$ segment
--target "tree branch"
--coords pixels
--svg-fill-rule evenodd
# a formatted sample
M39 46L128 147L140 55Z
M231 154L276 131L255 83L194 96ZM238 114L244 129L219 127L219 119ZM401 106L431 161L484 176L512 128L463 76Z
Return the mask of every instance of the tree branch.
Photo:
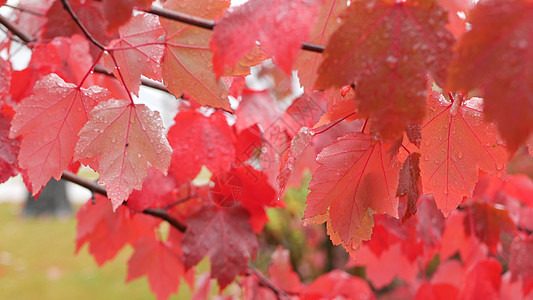
M62 3L65 10L69 13L73 20L83 32L88 39L95 45L102 50L105 50L105 46L103 45L99 42L91 35L78 18L70 5L67 0L61 0L61 4Z
M0 16L0 24L1 24L7 28L8 30L21 39L24 43L28 44L36 41L36 38L25 32L17 25L13 23L5 17L1 15Z
M88 189L92 192L100 194L107 197L107 192L105 188L98 184L94 182L84 179L73 173L68 171L64 171L62 175L62 179L75 183ZM178 220L173 217L164 210L155 208L149 208L139 212L146 214L154 216L164 220L181 232L185 232L187 226Z
M248 264L248 268L250 271L252 273L257 277L262 284L270 289L277 295L279 299L290 299L288 295L282 290L277 287L267 278L249 262Z
M155 6L153 6L149 9L143 11L153 14L172 20L177 21L198 27L210 30L213 30L216 25L216 21L201 18L170 10ZM325 46L316 44L308 43L302 43L302 49L308 51L319 53L321 53L325 50Z

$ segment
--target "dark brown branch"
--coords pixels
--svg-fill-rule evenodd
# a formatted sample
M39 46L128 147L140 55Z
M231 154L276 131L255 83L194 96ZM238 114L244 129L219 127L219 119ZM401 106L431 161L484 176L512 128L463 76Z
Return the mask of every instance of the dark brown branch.
M152 6L151 9L144 11L146 12L160 16L168 19L177 21L199 27L210 30L213 30L216 25L216 21L201 18L178 12L161 8L156 6ZM326 48L322 45L315 44L309 43L302 43L302 49L304 50L313 52L322 53Z
M107 197L107 192L105 188L96 183L82 178L73 173L68 171L64 171L62 175L62 179L75 183L88 189L92 192L100 194ZM154 216L164 220L181 232L185 232L187 226L178 220L173 217L164 210L163 209L149 208L140 212L145 214Z
M273 285L271 281L267 278L249 262L248 264L248 268L250 271L252 273L258 278L261 283L262 284L272 290L277 295L279 299L290 299L288 295L285 292L274 285Z
M25 32L17 25L13 23L5 17L1 15L0 16L0 24L1 24L6 27L9 31L21 39L24 43L28 44L37 40L34 37L29 34Z
M70 5L67 0L61 0L61 4L62 3L64 8L70 15L73 20L83 32L88 39L95 45L102 50L105 50L105 46L103 45L94 38L88 31L78 18Z
M146 78L141 78L141 81L142 85L155 89L168 93L170 93L169 92L165 85L156 81L151 80ZM97 65L96 65L94 69L94 72L106 75L112 77L114 77L114 75L107 72L107 71L104 67Z

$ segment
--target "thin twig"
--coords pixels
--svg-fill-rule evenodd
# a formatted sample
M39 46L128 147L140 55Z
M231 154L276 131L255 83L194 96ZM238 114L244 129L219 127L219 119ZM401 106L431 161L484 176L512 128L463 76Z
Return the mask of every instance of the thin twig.
M250 271L252 273L257 277L262 284L272 290L277 295L279 299L290 299L288 295L282 290L277 287L267 278L249 262L248 264L248 268Z
M105 50L105 46L103 45L94 38L88 31L78 18L70 5L67 0L61 0L61 4L62 3L64 8L70 15L73 20L83 32L88 39L95 45L99 48L103 50Z
M64 171L62 175L62 179L75 183L90 190L92 192L100 194L107 197L107 192L105 188L100 185L96 183L82 178L73 173L68 171ZM139 212L146 214L154 216L164 220L168 222L172 226L182 232L185 232L187 226L178 220L173 217L164 210L156 208L149 208Z
M165 9L157 6L153 6L149 9L143 11L160 16L164 18L184 23L209 30L213 30L216 25L216 21L197 17L182 13L170 10ZM316 44L308 43L302 43L302 49L308 51L319 53L324 52L326 46Z
M34 15L40 17L44 17L44 14L40 12L29 9L24 7L11 5L9 4L4 4L5 7L7 7L11 8L15 10L17 10L23 13L26 13Z
M0 16L0 23L4 26L11 32L18 37L24 42L27 44L36 41L36 38L25 32L17 25L13 23L5 17L1 15Z
M169 93L168 89L162 83L152 80L145 78L141 78L141 84L148 87L159 90L164 92ZM96 65L94 69L94 72L112 77L116 78L113 73L108 73L106 69L102 66L98 65Z

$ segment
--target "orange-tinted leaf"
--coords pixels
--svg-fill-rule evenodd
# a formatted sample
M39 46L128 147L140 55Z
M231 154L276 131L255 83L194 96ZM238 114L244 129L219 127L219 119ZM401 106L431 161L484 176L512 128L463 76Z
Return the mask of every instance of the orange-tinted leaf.
M128 261L128 275L126 281L129 282L146 274L151 292L156 293L157 299L161 300L168 299L170 294L178 292L178 288L180 283L180 279L184 276L185 270L181 256L181 253L177 253L166 243L157 240L152 236L148 236L139 239L133 246L134 250L133 254Z
M347 1L339 0L326 0L320 9L317 20L311 32L309 38L305 41L312 43L322 45L326 45L330 37L340 24L339 19L341 13L347 6ZM298 70L298 76L300 80L300 83L304 88L306 92L311 92L317 77L317 71L324 57L321 53L316 53L308 51L302 51L297 58L294 68Z
M352 3L343 15L343 23L331 37L324 53L325 58L320 67L316 88L321 89L344 86L356 82L356 98L358 109L362 116L370 118L377 134L387 139L392 139L400 137L407 124L420 122L424 115L426 92L426 76L429 72L438 84L442 86L446 76L446 67L451 57L452 35L445 29L446 13L436 1L398 1L376 0L368 2L357 1Z
M226 68L235 64L256 46L256 41L259 41L261 49L274 57L274 61L289 75L292 70L292 65L296 58L296 54L300 51L302 42L306 41L316 18L322 0L250 0L232 10L221 18L214 30L210 46L214 54L213 61L215 72L219 78Z
M316 128L325 125L344 118L348 122L356 120L359 117L356 113L357 106L354 98L342 98L336 101L332 101L328 102L328 108L327 112L322 115L318 123L313 127Z
M212 173L217 174L229 170L235 157L235 137L223 114L218 111L207 117L200 113L192 110L186 110L178 113L174 119L175 123L170 129L168 135L169 142L173 150L172 157L172 165L170 170L179 183L183 183L196 177L204 164Z
M183 239L182 247L184 260L186 268L190 268L200 262L205 255L209 255L211 263L211 276L216 279L222 289L234 280L235 276L246 273L249 258L255 258L258 247L257 239L248 222L249 214L243 209L238 207L228 208L205 207L202 211L190 217L187 223L187 230Z
M17 112L12 122L10 137L22 136L21 148L18 159L20 167L26 169L32 185L32 191L34 195L53 177L59 180L63 171L67 168L72 159L78 138L78 133L88 120L89 113L97 103L108 99L108 91L96 86L87 89L79 88L75 85L64 81L55 74L51 74L37 82L34 88L34 95L24 98L16 110Z
M428 108L426 118L422 124L422 141L420 149L421 156L420 165L423 189L424 193L433 195L440 210L447 216L454 210L464 197L470 197L478 178L478 173L480 169L490 174L501 176L505 175L505 165L507 161L507 153L504 147L499 145L495 127L491 124L483 121L481 108L483 104L481 99L473 98L459 105L450 103L439 93L435 92L428 100Z
M323 149L318 156L317 160L320 166L315 172L309 187L310 193L307 198L307 206L304 217L308 223L321 223L327 220L331 225L332 233L337 233L343 244L349 244L359 228L364 217L370 209L397 217L398 200L395 196L398 179L398 166L395 161L391 161L383 144L374 140L371 136L361 133L350 133L341 137L331 145Z
M119 29L120 38L112 41L109 46L115 48L121 48L124 50L117 50L112 52L120 69L120 76L111 57L107 56L105 60L106 67L110 70L114 70L115 77L119 78L123 78L128 90L138 96L141 75L145 76L158 81L162 79L161 70L159 63L163 54L163 45L154 44L142 46L139 45L155 42L164 32L157 17L153 15L143 14L139 14L132 18L129 23Z
M212 35L211 31L183 23L161 19L162 24L166 32L166 44L162 64L163 80L172 94L179 98L185 92L190 95L197 101L203 105L209 105L215 107L219 107L229 110L228 89L222 81L216 79L212 67L212 54L209 48L209 41ZM165 1L164 8L211 20L221 14L230 4L230 0L206 0L190 1L185 4L177 0Z
M484 112L488 119L497 123L499 130L513 152L522 145L533 131L533 109L530 88L533 83L533 69L529 63L533 58L533 53L530 49L533 42L532 30L533 26L533 2L523 0L512 0L498 1L491 0L479 2L471 11L468 17L468 21L471 25L471 30L464 34L456 46L454 59L450 67L448 77L448 88L453 89L471 90L477 87L481 88L482 95L485 100Z
M134 104L128 101L112 99L101 103L92 110L89 120L79 133L80 138L76 148L76 157L99 173L100 177L99 182L105 185L109 196L115 209L128 198L133 189L140 190L144 179L147 175L148 163L166 175L170 162L172 151L164 134L164 128L158 112L152 111L143 104Z

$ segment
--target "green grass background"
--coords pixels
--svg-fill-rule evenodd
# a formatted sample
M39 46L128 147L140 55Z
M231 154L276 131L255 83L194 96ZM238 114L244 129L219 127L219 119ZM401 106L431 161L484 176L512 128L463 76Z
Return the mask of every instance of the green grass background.
M2 203L0 207L0 299L151 299L155 298L149 289L145 276L126 284L127 262L133 250L129 245L121 251L115 259L99 267L87 251L86 246L76 255L74 254L75 246L76 222L74 215L70 217L61 219L47 218L30 219L20 217L20 205ZM170 299L190 299L190 291L187 285L182 281L178 294L173 295ZM209 266L200 266L203 270L208 270Z

